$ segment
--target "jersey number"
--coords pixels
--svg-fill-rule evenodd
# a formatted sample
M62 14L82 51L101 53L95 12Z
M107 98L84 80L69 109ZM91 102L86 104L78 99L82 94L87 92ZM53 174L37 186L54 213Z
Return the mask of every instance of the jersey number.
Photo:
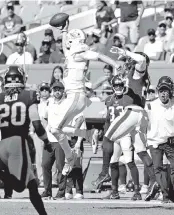
M110 115L110 122L113 122L114 121L116 117L115 110L115 108L117 112L118 112L118 117L123 110L123 107L121 106L116 107L116 108L113 106L111 106L109 107Z
M9 120L7 121L3 118L6 118L10 116L11 114L10 121L11 119L11 124L15 126L19 126L24 125L26 117L26 105L24 103L20 102L16 102L11 107L7 104L4 104L0 105L0 127L8 127L9 125Z

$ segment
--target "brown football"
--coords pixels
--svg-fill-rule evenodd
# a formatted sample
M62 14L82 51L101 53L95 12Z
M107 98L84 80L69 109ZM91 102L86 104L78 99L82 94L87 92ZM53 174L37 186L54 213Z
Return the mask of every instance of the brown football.
M57 13L59 14L55 14L50 20L49 24L53 27L60 27L65 25L67 20L69 19L69 15L65 13Z

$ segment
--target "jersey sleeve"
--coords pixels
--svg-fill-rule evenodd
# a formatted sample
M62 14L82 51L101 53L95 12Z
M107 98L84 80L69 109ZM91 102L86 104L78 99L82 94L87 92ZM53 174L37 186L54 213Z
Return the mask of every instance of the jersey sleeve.
M32 104L31 106L30 104L29 111L29 117L31 122L40 120L39 113L38 112L38 108L37 104Z
M38 111L38 104L39 102L37 98L37 94L36 91L30 91L29 94L30 92L30 96L29 111L29 117L31 121L41 120L40 119Z

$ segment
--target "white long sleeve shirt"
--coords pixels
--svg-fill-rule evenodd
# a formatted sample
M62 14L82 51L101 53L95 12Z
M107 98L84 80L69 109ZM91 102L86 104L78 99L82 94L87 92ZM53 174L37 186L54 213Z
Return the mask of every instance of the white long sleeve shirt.
M25 52L25 55L24 53L22 54L21 55L16 52L12 54L8 57L6 64L9 65L14 65L12 64L18 65L29 64L33 64L33 60L34 61L32 56L29 52Z
M149 109L147 104L146 110L148 114L149 119L149 123L147 133L147 145L153 145L154 148L157 148L159 144L161 144L166 143L169 137L173 137L174 135L174 101L172 100L170 100L167 104L163 104L160 100L159 98L149 103L150 107Z

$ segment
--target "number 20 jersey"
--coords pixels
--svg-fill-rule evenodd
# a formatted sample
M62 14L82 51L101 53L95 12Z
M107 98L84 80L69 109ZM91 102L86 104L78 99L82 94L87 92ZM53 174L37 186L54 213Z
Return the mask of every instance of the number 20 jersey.
M38 102L37 98L36 93L35 91L31 91L23 90L18 94L13 94L13 96L8 96L4 93L0 93L0 127L2 139L7 138L13 136L20 136L26 138L27 138L29 130L30 124L29 108L34 104L37 104Z

